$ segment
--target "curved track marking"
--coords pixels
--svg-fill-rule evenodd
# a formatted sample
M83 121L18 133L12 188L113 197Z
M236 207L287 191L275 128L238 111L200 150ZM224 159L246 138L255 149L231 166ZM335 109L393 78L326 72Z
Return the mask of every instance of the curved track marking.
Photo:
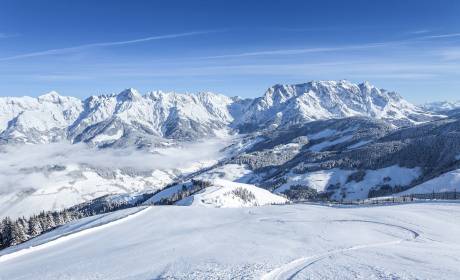
M358 245L342 249L332 250L328 251L324 253L314 255L307 257L303 257L299 258L273 270L266 274L261 277L261 279L266 280L284 279L291 280L295 278L300 272L312 265L328 257L344 253L350 251L352 251L369 248L386 246L398 244L404 241L410 241L416 239L421 235L419 233L411 229L398 225L375 221L354 219L354 220L345 220L332 220L326 222L351 222L370 223L387 226L400 229L409 232L412 236L412 238L404 239L400 239L392 241L386 242L368 244Z
M368 220L352 219L344 219L340 220L333 220L329 222L352 222L369 223L387 226L403 230L408 232L411 233L412 237L411 239L406 239L408 240L412 240L417 238L421 235L417 232L409 228L398 225L381 222Z

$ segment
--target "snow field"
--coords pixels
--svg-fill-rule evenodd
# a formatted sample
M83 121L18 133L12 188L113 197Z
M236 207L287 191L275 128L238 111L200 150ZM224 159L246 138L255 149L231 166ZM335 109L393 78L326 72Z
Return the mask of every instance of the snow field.
M457 279L460 274L458 263L460 256L460 245L458 241L460 234L460 204L423 203L417 204L364 208L338 208L309 205L299 205L267 206L251 208L222 208L159 206L150 207L131 218L68 240L0 262L0 279L214 279ZM25 246L34 244L32 239ZM116 212L109 215L121 215Z

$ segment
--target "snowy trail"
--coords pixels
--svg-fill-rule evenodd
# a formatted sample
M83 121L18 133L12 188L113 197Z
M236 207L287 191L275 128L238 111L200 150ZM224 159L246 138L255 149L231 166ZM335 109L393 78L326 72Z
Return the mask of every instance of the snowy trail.
M353 219L351 220L343 219L341 220L333 220L327 222L352 223L368 223L386 226L396 228L410 233L411 237L406 239L399 239L392 241L352 246L347 248L327 251L327 252L306 257L302 257L275 269L266 274L261 277L262 280L282 280L280 279L292 280L296 278L303 270L326 258L342 254L346 252L359 250L363 249L387 246L399 244L405 241L413 241L421 235L419 233L411 229L398 225L375 221Z
M76 238L90 234L94 232L98 231L114 226L121 224L127 221L135 218L146 212L151 208L146 206L146 208L142 208L138 211L127 215L114 220L109 221L100 225L75 231L67 234L57 236L55 239L23 249L2 255L0 255L0 263L13 259L17 257L21 256L47 248L63 243ZM88 224L93 222L96 220L92 220L87 222ZM97 220L106 216L106 215L95 219ZM86 224L82 224L83 227Z
M114 212L102 218L94 217L94 223L83 220L49 233L47 237L37 239L15 248L16 251L32 247L34 249L5 256L0 263L0 279L16 280L111 279L127 280L140 279L266 279L341 279L346 280L361 279L378 280L389 279L426 280L430 279L457 280L459 274L460 245L457 238L460 234L460 204L439 204L418 204L365 208L337 208L311 205L290 205L247 208L217 208L166 206L153 206L138 213L139 209L128 211ZM85 230L97 226L96 230Z

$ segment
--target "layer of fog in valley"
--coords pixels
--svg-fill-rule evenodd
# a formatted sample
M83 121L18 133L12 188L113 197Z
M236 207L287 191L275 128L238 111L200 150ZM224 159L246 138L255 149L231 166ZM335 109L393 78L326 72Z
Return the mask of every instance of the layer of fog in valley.
M57 143L33 145L11 145L3 146L0 153L0 216L12 216L29 215L42 210L58 209L86 201L106 194L127 193L134 193L161 188L182 174L194 171L214 163L222 156L221 149L227 145L229 141L222 139L209 139L206 140L175 145L170 147L147 151L133 148L113 149L100 149L81 144Z

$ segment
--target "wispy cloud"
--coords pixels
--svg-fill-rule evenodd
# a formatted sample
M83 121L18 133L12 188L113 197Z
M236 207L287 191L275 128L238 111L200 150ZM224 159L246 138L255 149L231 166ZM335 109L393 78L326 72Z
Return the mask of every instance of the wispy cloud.
M421 37L421 39L430 39L445 38L449 38L460 37L460 33L450 33L446 34L442 34L432 35Z
M430 30L424 29L420 29L422 30L417 30L409 32L409 34L425 34L430 32Z
M242 76L246 77L253 76L273 76L277 78L294 77L327 78L325 79L336 78L358 77L362 76L401 79L425 79L439 76L456 75L460 75L460 69L457 63L443 63L408 61L381 59L371 58L360 60L350 59L319 63L275 63L269 64L265 63L243 64L230 65L226 63L208 66L193 66L169 67L166 65L160 69L140 66L130 68L126 67L121 68L109 67L110 71L101 71L93 74L98 77L127 77L157 79L161 80L166 79L176 79L182 77L194 78L199 77L213 77Z
M18 34L14 34L0 33L0 39L4 39L14 37L20 36Z
M233 58L265 56L288 55L294 55L312 53L338 52L343 51L365 50L368 49L390 47L390 46L407 45L431 39L439 39L460 37L460 33L450 33L446 34L439 34L420 36L413 38L401 40L397 40L382 42L370 43L366 43L354 45L348 45L333 47L320 47L310 48L288 49L266 50L228 54L200 57L200 59L210 59ZM410 33L418 35L430 32L429 30L418 30Z
M372 44L353 45L337 47L326 47L312 48L290 49L283 49L262 51L246 52L230 54L203 57L201 57L205 59L228 58L246 57L257 56L282 55L293 55L309 53L314 53L331 52L342 51L359 50L380 47L388 46L390 43L370 43ZM395 43L397 42L390 42Z
M6 57L0 58L0 61L4 61L36 57L53 55L71 53L93 48L107 47L128 45L146 42L158 40L172 39L177 38L193 36L218 32L218 31L209 30L205 31L196 31L183 33L169 34L165 35L153 36L130 40L120 41L105 42L95 43L63 48L51 49L37 52L33 52L27 53Z

